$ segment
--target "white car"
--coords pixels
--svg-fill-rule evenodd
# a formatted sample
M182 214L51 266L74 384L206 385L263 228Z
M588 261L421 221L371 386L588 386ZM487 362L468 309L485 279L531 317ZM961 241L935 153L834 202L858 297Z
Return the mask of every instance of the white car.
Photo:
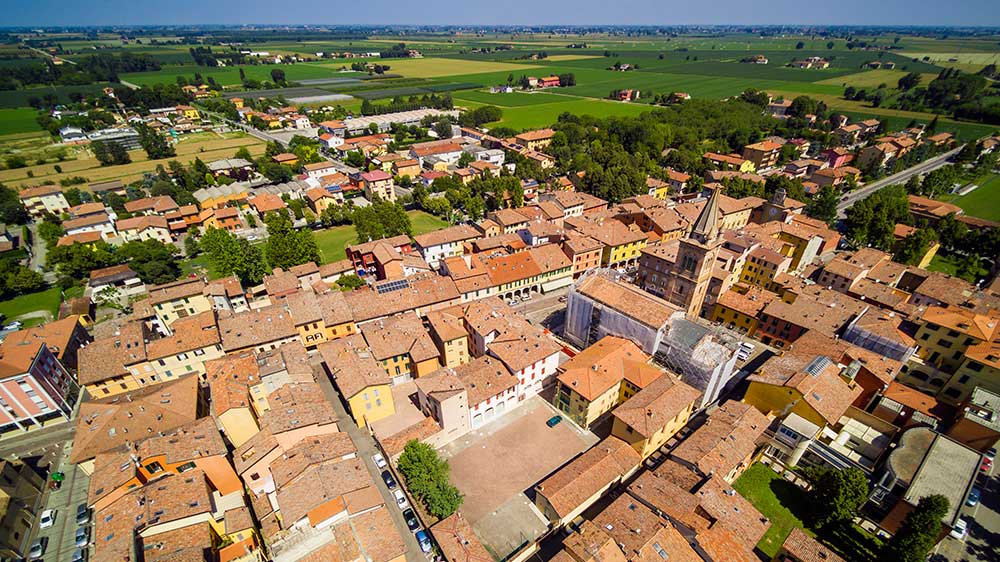
M968 530L968 524L966 518L959 518L955 525L951 530L949 534L951 537L957 540L962 540L966 537Z
M39 524L40 528L46 528L51 527L54 523L55 518L56 514L55 510L49 509L42 512L39 520Z
M380 453L376 453L376 454L372 456L372 459L378 469L385 469L388 465L385 459Z
M408 509L409 505L404 493L399 489L393 490L393 495L400 510Z

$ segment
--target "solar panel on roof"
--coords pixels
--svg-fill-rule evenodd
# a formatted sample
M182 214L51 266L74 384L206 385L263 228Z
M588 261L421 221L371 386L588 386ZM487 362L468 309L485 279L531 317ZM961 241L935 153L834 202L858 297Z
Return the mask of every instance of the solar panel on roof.
M825 369L832 364L832 360L826 356L817 356L806 366L805 371L809 374L815 377Z
M409 283L407 279L401 279L388 282L377 286L376 290L378 294L383 294L409 288Z

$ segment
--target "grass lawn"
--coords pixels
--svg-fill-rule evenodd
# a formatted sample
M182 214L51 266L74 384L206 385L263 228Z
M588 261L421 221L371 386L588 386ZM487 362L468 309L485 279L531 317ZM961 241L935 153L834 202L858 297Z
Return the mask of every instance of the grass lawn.
M979 187L966 195L955 198L951 202L961 207L969 215L989 220L1000 222L1000 174L990 174L977 182Z
M734 488L770 520L771 526L756 547L770 558L775 555L790 532L796 527L801 528L808 534L815 537L817 532L806 527L802 519L808 515L810 498L807 493L763 464L755 463L742 474L733 484ZM833 550L851 562L875 562L881 542L854 524L825 532L818 538Z
M37 114L36 110L29 108L19 108L15 109L0 109L0 135L4 135L16 133L25 133L38 131L42 130L35 119Z
M775 555L792 529L797 527L805 528L801 517L808 511L808 502L804 494L798 487L784 479L765 465L757 463L748 468L734 483L733 487L771 521L771 526L757 546L763 552L771 558Z
M944 273L953 276L957 276L958 260L949 255L938 252L927 267L928 271L934 271Z
M323 264L340 260L346 257L345 246L356 243L356 231L352 225L345 225L314 232L315 238L319 247ZM422 211L416 210L408 212L412 226L414 236L449 226L447 222Z
M592 115L597 117L620 116L634 116L653 109L648 105L564 96L562 102L531 105L527 106L503 108L503 116L500 122L487 124L487 127L500 125L510 127L514 129L527 129L543 127L555 123L559 115L565 111L579 115Z
M8 322L28 313L38 311L49 311L54 319L57 315L61 299L61 291L57 286L40 292L26 295L22 295L0 303L0 312ZM41 324L40 320L33 319L30 323L25 321L26 325Z

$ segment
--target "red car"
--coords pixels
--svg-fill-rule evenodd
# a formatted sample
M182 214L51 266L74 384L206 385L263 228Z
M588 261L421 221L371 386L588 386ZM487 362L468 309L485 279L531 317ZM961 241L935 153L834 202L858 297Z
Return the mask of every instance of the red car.
M988 457L984 457L980 466L980 471L988 474L991 470L993 465L993 461Z

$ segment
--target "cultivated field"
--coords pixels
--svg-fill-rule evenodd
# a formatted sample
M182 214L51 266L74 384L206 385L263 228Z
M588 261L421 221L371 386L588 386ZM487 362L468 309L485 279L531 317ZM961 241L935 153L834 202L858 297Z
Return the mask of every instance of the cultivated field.
M29 108L18 108L16 109L0 109L0 135L4 135L42 131L36 120L36 111Z
M90 182L118 179L128 182L140 179L145 172L153 172L158 164L166 165L169 160L149 161L144 151L138 150L130 151L131 163L118 166L101 166L88 150L80 148L75 159L0 171L0 182L16 187L57 183L61 180L69 177L82 176ZM240 147L245 147L255 156L264 153L264 142L243 133L232 133L222 136L212 133L202 133L187 136L176 145L177 156L173 159L186 163L198 158L206 162L223 158L231 158ZM61 173L55 170L56 164L62 169ZM29 177L28 172L33 173L33 177Z

